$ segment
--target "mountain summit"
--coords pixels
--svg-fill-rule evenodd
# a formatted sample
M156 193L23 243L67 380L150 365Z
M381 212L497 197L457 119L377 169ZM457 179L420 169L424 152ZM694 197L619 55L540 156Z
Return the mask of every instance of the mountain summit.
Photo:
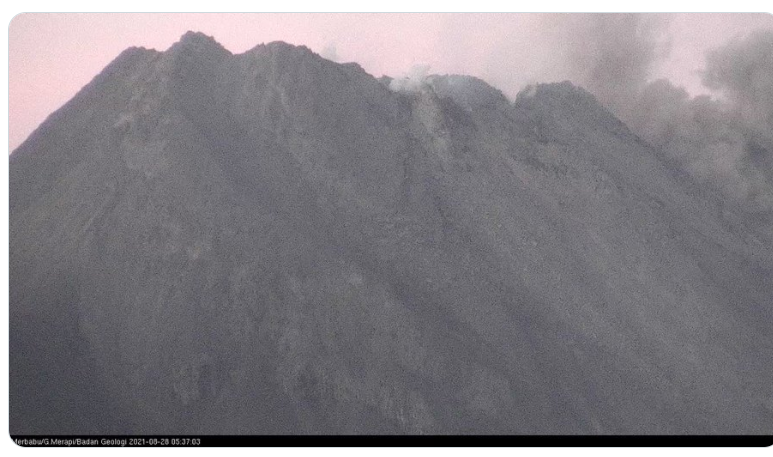
M769 234L746 222L746 215L669 165L585 91L566 82L526 88L513 104L482 80L463 76L429 76L418 90L391 90L388 78L377 80L356 65L331 63L304 47L272 42L235 55L204 34L188 33L164 53L135 47L124 52L68 103L48 118L10 157L10 426L12 434L315 434L319 433L698 434L770 433L773 426L773 308L773 243Z

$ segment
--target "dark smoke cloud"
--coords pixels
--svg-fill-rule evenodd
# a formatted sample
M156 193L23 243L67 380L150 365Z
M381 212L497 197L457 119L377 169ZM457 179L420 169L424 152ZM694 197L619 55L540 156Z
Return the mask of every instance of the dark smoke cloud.
M692 97L683 89L666 80L648 81L653 68L668 52L667 17L643 15L597 15L572 30L575 39L568 55L569 70L576 82L596 95L598 99L643 138L700 181L713 185L752 211L773 211L773 31L757 31L708 53L702 83L719 96L714 98L705 95Z
M599 100L614 111L625 111L631 100L632 95L639 93L647 82L654 65L659 59L667 55L669 48L666 32L668 24L668 17L656 15L616 14L583 15L580 21L567 27L569 47L567 58L567 73L574 76L575 81L596 95Z
M709 88L721 91L732 105L738 116L765 135L764 141L770 143L773 133L770 128L773 124L773 31L756 31L744 40L733 40L724 47L710 52L707 56L707 67L702 81Z
M762 131L738 115L740 106L705 96L690 98L686 92L665 80L658 80L646 86L630 112L624 114L633 130L689 172L700 181L712 184L754 211L773 209L773 189L767 176L769 172L769 149L757 141Z

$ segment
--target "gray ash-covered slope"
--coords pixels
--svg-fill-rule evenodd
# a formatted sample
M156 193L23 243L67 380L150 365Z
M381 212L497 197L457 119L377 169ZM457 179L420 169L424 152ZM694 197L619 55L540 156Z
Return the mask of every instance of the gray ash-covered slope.
M235 56L204 35L189 33L167 51L128 49L58 112L54 113L10 158L10 424L12 433L583 433L769 433L773 428L773 245L770 231L747 223L746 214L669 166L586 92L567 83L539 85L521 93L514 104L479 79L434 75L412 91L395 92L354 64L335 64L304 48L274 42Z

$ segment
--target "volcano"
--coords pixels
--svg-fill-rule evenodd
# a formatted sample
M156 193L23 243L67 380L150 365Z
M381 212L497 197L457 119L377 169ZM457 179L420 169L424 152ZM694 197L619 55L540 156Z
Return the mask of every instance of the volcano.
M355 63L332 63L304 47L274 41L235 55L204 34L188 32L165 52L133 47L124 51L70 101L52 115L10 156L10 430L15 434L770 434L773 420L773 229L753 223L744 211L669 162L581 88L567 82L529 86L513 102L482 80L462 75L432 75L417 81L372 77Z

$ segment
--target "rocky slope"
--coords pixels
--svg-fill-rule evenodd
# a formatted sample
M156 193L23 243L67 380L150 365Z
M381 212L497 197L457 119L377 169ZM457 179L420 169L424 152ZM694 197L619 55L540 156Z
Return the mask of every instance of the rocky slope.
M415 89L396 92L354 64L335 64L304 48L274 42L235 56L205 35L190 32L166 52L134 48L125 51L71 101L55 113L10 157L11 433L542 433L769 433L773 426L773 280L772 232L665 162L583 90L567 83L532 86L511 103L481 80L458 76L431 76Z

